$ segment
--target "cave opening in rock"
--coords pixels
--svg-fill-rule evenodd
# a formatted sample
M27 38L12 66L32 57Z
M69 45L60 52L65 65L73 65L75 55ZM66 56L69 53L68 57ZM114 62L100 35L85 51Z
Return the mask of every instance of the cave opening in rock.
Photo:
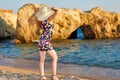
M77 39L84 39L85 37L82 30L80 29L82 28L78 28L77 31Z
M68 39L84 39L85 38L83 33L81 29L82 28L79 28L77 29L73 32L71 34Z

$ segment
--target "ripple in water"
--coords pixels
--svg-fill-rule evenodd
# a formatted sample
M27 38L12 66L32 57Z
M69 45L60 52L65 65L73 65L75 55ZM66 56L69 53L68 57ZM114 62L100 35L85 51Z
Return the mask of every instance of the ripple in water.
M59 62L61 63L72 64L83 65L92 66L108 68L120 69L120 46L119 39L103 39L93 40L89 39L91 40L55 40L52 42L54 47L59 57ZM8 57L15 58L13 57L19 58L31 60L31 59L38 60L39 60L38 50L37 48L37 44L33 43L29 44L23 44L15 45L15 44L10 41L12 40L8 40L4 41L0 41L0 55L2 55ZM48 56L46 57L47 61L51 60L52 59Z

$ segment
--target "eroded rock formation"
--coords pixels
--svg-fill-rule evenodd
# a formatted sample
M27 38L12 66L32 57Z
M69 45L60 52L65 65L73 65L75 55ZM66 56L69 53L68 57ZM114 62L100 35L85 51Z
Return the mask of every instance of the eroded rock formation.
M2 39L11 38L15 36L16 24L17 19L17 15L12 12L14 11L10 10L0 10L0 39Z
M66 39L70 36L73 31L74 31L80 26L82 22L80 16L80 15L84 13L78 9L70 9L60 8L62 9L58 9L58 13L55 19L55 25L53 33L53 37L51 38L56 39ZM19 9L18 13L17 32L17 39L23 42L29 42L34 39L39 39L40 33L41 35L41 30L38 30L38 26L36 24L32 24L28 23L28 19L33 13L35 8L39 6L47 6L42 4L43 5L27 4L25 5Z
M91 39L98 38L120 38L120 14L118 13L113 12L109 12L105 11L98 7L94 7L91 11L84 12L78 9L74 9L58 8L58 13L55 19L55 25L53 33L53 39L68 39L71 34L71 33L75 31L76 29L81 28L85 36L85 38ZM48 6L43 4L39 5L35 4L27 4L20 8L17 15L18 15L17 21L17 25L16 32L17 30L16 37L16 42L31 42L31 40L38 39L39 39L39 35L40 35L42 31L41 28L39 31L38 27L39 29L38 25L34 24L32 24L28 23L28 19L32 14L33 13L35 8L37 7L44 6Z
M82 20L83 24L81 25L80 26L83 31L83 32L85 36L85 38L91 39L92 38L120 38L120 14L118 13L112 12L108 12L101 9L101 8L96 7L94 8L90 11L86 13L84 13L83 17L82 15Z
M58 13L55 19L55 25L54 30L53 39L68 39L71 34L71 33L75 31L76 29L81 28L85 36L85 38L90 38L88 39L95 38L120 38L120 14L112 12L108 12L101 9L101 8L96 7L91 10L92 11L84 12L78 9L72 9L58 8ZM29 42L34 39L39 39L39 35L41 34L41 30L39 30L37 25L35 24L29 24L27 20L29 20L28 19L34 11L35 8L39 6L44 6L42 5L44 4L39 5L33 4L27 4L25 5L19 9L18 15L17 30L17 39L23 42ZM45 6L47 6L47 5L43 5Z

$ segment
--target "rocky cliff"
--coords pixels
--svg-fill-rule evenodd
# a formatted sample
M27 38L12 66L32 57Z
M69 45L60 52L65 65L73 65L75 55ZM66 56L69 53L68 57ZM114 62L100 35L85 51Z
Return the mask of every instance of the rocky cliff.
M120 38L120 14L112 12L109 12L105 11L98 7L96 7L91 10L91 11L84 12L78 9L70 9L60 8L58 9L58 13L55 19L55 25L54 30L53 39L66 39L70 37L70 36L76 29L81 28L84 34L85 38L91 39L92 38ZM28 19L34 11L35 8L39 6L39 7L44 5L29 4L27 4L25 5L19 9L18 16L17 36L17 40L18 39L23 42L30 42L30 40L34 39L38 39L40 34L41 34L41 30L38 30L38 29L37 25L33 25L28 23L27 21ZM45 6L47 6L46 4Z
M105 11L98 7L96 7L91 10L92 11L86 12L82 15L81 16L83 24L81 25L80 26L80 27L82 30L85 36L85 38L91 39L91 38L95 39L93 38L120 38L120 14L118 13L113 12L109 12Z
M53 37L51 38L56 39L67 39L71 34L73 32L80 26L82 21L81 20L80 15L84 13L81 10L77 9L68 9L62 8L60 9L59 7L58 12L58 13L55 19L55 25L53 33ZM38 27L39 29L38 25L34 24L27 23L29 22L27 21L29 17L33 14L35 8L39 6L39 7L42 6L48 6L46 5L42 5L44 4L39 5L33 4L27 4L25 5L19 9L18 13L17 32L17 39L23 42L29 42L34 39L39 39L39 37L41 33L42 30L40 29L39 31Z
M118 13L112 12L108 12L98 7L96 7L92 9L92 10L84 12L79 9L72 9L60 8L56 8L58 9L58 13L55 19L55 26L53 32L53 39L68 39L71 35L72 34L79 28L81 28L84 34L85 38L89 39L104 38L120 38L120 14ZM16 39L16 43L23 42L27 43L30 42L31 42L31 40L39 39L39 37L42 31L43 30L39 28L39 25L33 24L28 23L28 21L29 17L33 14L34 10L37 7L46 6L48 5L40 4L41 5L33 4L25 4L24 6L19 9L17 14L18 18L17 18ZM10 19L8 22L7 20L7 24L9 21L15 22L16 17L14 20L14 21L10 17ZM16 26L16 23L14 23L10 25L15 26ZM9 13L8 11L7 13Z
M15 36L16 24L17 19L17 15L12 12L14 11L10 10L0 10L0 39L2 39L11 38Z

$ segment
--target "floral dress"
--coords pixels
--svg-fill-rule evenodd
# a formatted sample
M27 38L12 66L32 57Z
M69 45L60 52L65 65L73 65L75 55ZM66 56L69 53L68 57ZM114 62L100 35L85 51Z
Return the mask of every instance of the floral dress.
M53 48L51 45L52 36L53 32L52 33L54 25L47 22L49 21L46 20L41 22L43 23L41 25L43 29L43 31L40 37L40 42L38 46L39 50L42 51L46 51L54 49Z

